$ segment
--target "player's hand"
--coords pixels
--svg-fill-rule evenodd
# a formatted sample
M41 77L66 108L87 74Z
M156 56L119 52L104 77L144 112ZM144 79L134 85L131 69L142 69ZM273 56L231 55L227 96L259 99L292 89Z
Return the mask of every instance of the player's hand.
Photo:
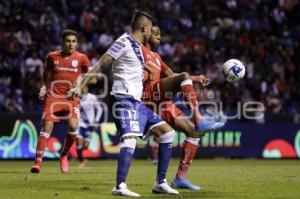
M40 89L39 94L39 99L42 100L43 100L45 96L47 91L46 86L42 86Z
M210 79L203 75L197 75L199 76L194 76L192 77L193 81L200 83L202 86L206 86L210 84L211 82L211 80Z
M81 92L81 90L79 88L75 87L73 88L72 88L69 90L67 96L68 94L68 99L73 99L78 96L80 96Z

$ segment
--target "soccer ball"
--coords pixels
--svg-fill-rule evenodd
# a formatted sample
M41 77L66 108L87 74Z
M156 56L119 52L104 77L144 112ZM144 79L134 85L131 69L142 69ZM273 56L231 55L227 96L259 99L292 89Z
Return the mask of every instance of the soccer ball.
M244 64L240 61L236 59L231 59L227 61L223 64L223 70L227 81L232 83L238 81L244 77L245 73L245 68Z

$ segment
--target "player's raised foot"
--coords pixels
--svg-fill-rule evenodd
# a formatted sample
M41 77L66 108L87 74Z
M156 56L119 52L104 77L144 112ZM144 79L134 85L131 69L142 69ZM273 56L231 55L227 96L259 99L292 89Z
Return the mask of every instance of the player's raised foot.
M69 167L68 156L67 155L65 156L61 156L60 159L60 169L62 173L67 173L69 171Z
M125 196L134 197L139 197L141 196L137 193L133 192L127 188L127 187L126 183L122 182L119 186L119 188L115 187L112 190L112 194L115 195Z
M171 184L172 186L172 187L184 189L196 190L200 190L201 188L201 187L194 185L188 180L186 178L182 179L174 178Z
M166 179L162 182L164 183L158 184L157 185L157 181L154 185L152 189L153 194L154 193L161 194L167 194L178 195L179 193L178 191L170 187L167 182Z
M41 165L42 164L36 163L32 166L31 171L31 173L40 173Z
M202 132L211 131L222 128L225 124L224 122L216 122L210 121L203 119L201 122L196 125L196 129L194 129L198 132Z

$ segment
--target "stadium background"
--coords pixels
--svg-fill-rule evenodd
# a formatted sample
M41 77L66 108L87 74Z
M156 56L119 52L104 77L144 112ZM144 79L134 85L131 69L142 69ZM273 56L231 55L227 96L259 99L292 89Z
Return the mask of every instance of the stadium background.
M108 46L122 33L130 30L130 20L134 9L139 8L152 13L162 30L162 43L158 51L170 66L177 72L185 71L191 74L205 74L214 81L209 87L200 90L197 86L199 100L222 101L224 114L233 115L237 112L238 102L258 101L264 103L265 109L256 112L265 116L258 120L248 120L244 118L229 120L226 128L216 133L209 133L200 143L199 157L235 157L300 158L300 88L299 75L300 55L300 6L299 1L293 0L263 1L255 0L199 1L193 0L171 1L167 0L161 1L104 1L98 0L92 1L84 0L80 1L52 0L47 1L37 0L0 1L0 158L33 158L36 144L42 105L37 96L40 86L41 71L46 54L50 51L58 48L61 30L72 27L80 32L79 50L87 54L94 64ZM90 157L112 158L116 156L118 151L116 132L113 124L107 123L102 126L101 133L94 133L92 145L86 155ZM235 84L225 82L221 67L223 62L231 57L243 60L247 70L245 79ZM49 142L46 158L58 158L65 129L61 126L58 126ZM145 157L145 151L149 151L147 143L140 141L136 156ZM178 154L178 147L184 139L181 133L176 138L174 155ZM207 98L207 93L213 93L213 97ZM94 92L102 92L93 87ZM109 98L104 98L103 102L108 102Z

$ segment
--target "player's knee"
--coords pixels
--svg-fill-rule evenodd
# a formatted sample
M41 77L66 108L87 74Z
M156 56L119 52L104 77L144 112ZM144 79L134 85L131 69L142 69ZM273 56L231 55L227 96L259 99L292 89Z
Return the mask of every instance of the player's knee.
M68 128L69 130L69 132L73 132L78 131L78 127L77 123L73 123L75 124L70 124Z
M178 75L180 76L182 81L190 79L190 76L187 72L183 72Z
M125 148L124 147L135 149L137 141L136 138L126 138L122 140L121 143L121 148Z
M173 130L169 131L163 134L159 137L159 142L162 143L169 143L173 142L174 134L175 136L175 132L176 131Z

